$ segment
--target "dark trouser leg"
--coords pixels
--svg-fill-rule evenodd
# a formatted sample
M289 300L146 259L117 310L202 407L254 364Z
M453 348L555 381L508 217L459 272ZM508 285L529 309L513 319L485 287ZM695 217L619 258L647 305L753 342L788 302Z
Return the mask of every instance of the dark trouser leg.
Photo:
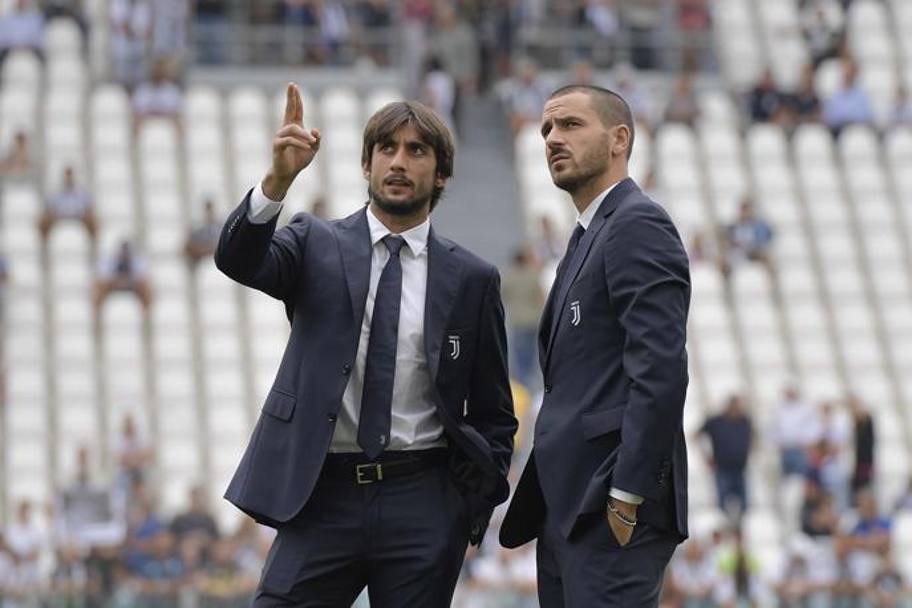
M537 568L537 582L539 603L542 608L563 608L564 604L562 580L557 558L548 541L543 534L538 541L536 548Z

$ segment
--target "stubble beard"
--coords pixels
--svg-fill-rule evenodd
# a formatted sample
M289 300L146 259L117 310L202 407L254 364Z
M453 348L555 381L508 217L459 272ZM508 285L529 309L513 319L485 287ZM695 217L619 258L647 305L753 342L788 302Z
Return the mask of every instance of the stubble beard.
M380 210L391 215L402 216L409 216L414 215L419 212L422 208L429 204L431 198L430 194L423 197L415 197L402 201L395 202L385 198L371 187L368 189L370 201L377 206Z
M603 174L610 164L609 142L605 141L603 145L589 149L579 162L575 171L571 170L562 175L555 174L552 169L552 180L556 187L563 190L572 195ZM572 162L571 158L563 162Z

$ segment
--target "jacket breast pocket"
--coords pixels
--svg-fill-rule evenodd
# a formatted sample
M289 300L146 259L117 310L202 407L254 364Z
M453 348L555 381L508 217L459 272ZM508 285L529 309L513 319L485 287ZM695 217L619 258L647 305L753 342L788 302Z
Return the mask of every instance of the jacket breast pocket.
M263 407L264 412L280 420L287 422L291 420L295 409L297 400L296 396L273 388L269 393Z
M609 409L590 412L583 414L581 418L581 422L584 436L586 440L591 441L620 430L622 426L623 418L626 408L622 406Z

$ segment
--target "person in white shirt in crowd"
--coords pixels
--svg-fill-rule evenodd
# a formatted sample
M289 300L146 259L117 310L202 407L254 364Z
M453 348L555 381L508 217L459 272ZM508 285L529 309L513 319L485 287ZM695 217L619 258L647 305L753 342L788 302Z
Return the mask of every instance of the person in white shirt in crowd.
M25 178L31 176L34 169L34 165L30 149L28 137L25 131L20 130L15 133L13 141L8 150L0 160L0 174L4 179L15 178Z
M144 120L154 117L168 118L174 121L177 127L181 129L180 114L183 103L183 92L174 79L171 64L164 60L157 60L153 67L151 78L138 87L133 96L134 125L136 130L139 130Z
M183 65L186 55L188 39L188 29L190 18L190 0L156 0L153 7L153 20L151 44L151 56L153 61L164 60L174 65L179 66Z
M453 114L456 97L456 82L452 75L446 71L445 67L439 57L431 54L426 61L422 91L422 101L436 111L443 119L446 125L451 129L455 128Z
M96 314L100 313L102 305L109 294L115 291L129 291L134 293L139 299L146 313L151 308L152 292L147 262L143 256L136 252L133 243L128 239L124 239L121 243L116 253L112 257L102 260L99 266L94 289L94 303Z
M15 517L6 528L6 539L7 545L23 566L35 569L36 576L39 571L39 560L47 542L47 537L44 531L33 517L32 503L28 500L21 500L18 504Z
M147 51L152 33L153 16L151 3L147 0L112 0L108 9L110 28L109 48L111 53L112 69L114 80L131 90L145 78L146 70Z
M551 91L551 87L544 82L540 76L538 66L532 59L524 58L516 62L515 76L505 83L503 94L503 102L509 116L510 124L514 133L518 133L526 124L538 124L541 118L542 111Z
M63 220L73 220L78 221L84 225L92 242L96 239L98 228L98 220L93 208L92 196L88 191L77 184L73 166L67 166L64 170L61 190L49 199L44 212L39 219L38 225L42 240L47 240L50 231L57 222Z
M706 551L701 541L697 538L691 538L686 542L670 564L669 573L669 592L681 600L680 608L710 608L712 593L718 582L717 564L713 561L713 553Z
M777 408L772 427L772 439L780 452L783 477L796 476L804 476L807 470L808 449L819 439L822 432L822 422L818 408L803 398L796 386L787 386L783 392L783 396Z
M614 70L615 88L628 102L637 125L644 127L651 132L657 125L657 110L655 100L649 90L641 84L637 74L633 67L627 63L620 63Z
M15 0L10 10L0 17L0 65L11 51L26 50L34 52L41 60L44 56L45 30L45 18L32 0Z

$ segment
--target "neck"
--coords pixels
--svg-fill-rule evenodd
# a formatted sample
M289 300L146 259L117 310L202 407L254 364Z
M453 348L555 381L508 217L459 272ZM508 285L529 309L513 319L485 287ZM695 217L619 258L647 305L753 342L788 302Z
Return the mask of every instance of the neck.
M580 186L578 189L571 193L574 205L580 214L584 213L588 206L594 202L595 197L612 185L615 184L628 177L626 163L623 167L619 167L608 171Z
M429 206L425 206L415 213L406 215L397 215L386 212L372 201L370 202L370 210L381 223L394 234L400 234L409 230L421 224L426 221L430 213Z

